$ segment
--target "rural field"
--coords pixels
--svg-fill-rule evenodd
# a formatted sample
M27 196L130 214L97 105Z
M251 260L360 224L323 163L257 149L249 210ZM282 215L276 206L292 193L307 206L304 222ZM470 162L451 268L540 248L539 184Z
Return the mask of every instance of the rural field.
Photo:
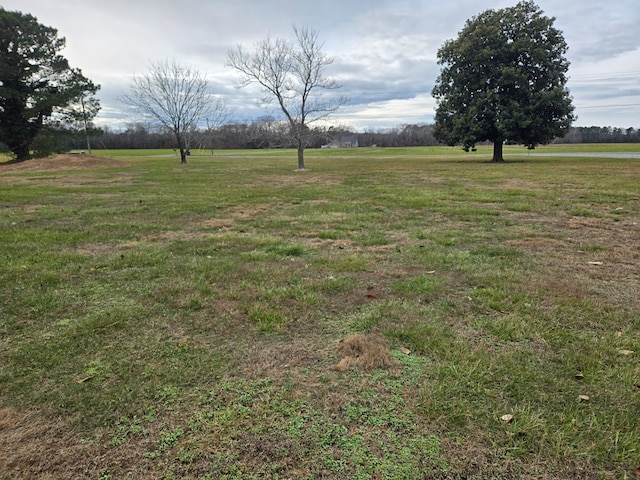
M0 166L0 479L628 479L640 477L640 159L533 156L523 149L505 147L506 164L491 164L489 148L470 154L451 148L307 150L305 172L297 172L294 150L198 152L182 166L173 151L104 151ZM548 146L541 152L594 151L640 151L640 145Z

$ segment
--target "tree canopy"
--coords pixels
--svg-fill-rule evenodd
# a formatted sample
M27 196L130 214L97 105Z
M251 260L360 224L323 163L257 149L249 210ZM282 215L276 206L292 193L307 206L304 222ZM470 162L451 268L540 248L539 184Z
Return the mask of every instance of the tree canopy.
M84 102L87 97L96 93L99 87L85 77L79 69L71 68L67 60L59 53L65 45L65 37L58 37L57 29L40 24L33 15L8 11L0 7L0 141L4 142L19 161L30 158L32 145L37 136L42 133L52 117L57 117L54 123L61 124L68 118L72 104ZM90 99L91 108L82 109L82 122L86 125L98 111L99 105L96 99Z
M555 19L545 16L541 9L531 1L522 1L513 7L497 10L488 10L468 20L456 39L446 41L438 52L438 62L442 68L432 93L437 102L435 136L449 145L462 144L465 151L484 140L494 143L493 161L503 161L502 145L507 142L523 144L530 148L547 143L566 132L574 121L572 99L566 86L569 63L565 57L568 47L561 32L553 26Z

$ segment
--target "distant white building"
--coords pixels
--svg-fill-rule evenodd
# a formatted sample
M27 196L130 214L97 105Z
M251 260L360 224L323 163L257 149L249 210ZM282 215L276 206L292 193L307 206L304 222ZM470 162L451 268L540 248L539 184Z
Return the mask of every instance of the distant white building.
M358 139L356 135L346 134L334 139L328 144L322 146L322 148L354 148L359 147Z

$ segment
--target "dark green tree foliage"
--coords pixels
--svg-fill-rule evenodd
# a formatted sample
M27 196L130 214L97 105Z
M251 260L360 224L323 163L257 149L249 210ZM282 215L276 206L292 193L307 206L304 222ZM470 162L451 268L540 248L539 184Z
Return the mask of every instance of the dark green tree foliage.
M566 87L569 63L565 57L568 47L561 32L552 26L555 19L544 16L542 10L531 1L522 1L513 7L497 10L488 10L468 20L456 39L446 41L438 52L438 63L443 66L432 93L437 101L435 137L450 145L461 144L466 151L478 142L489 141L494 144L493 161L503 162L502 145L506 142L523 144L532 149L566 133L574 119L572 100Z
M0 141L5 143L19 161L30 158L30 153L36 137L41 134L45 137L50 137L64 125L72 104L77 103L96 93L100 88L82 75L81 71L70 67L67 60L59 53L65 44L65 39L57 36L57 29L39 24L34 16L17 12L7 11L0 6ZM85 110L82 124L90 121L100 108L96 99L90 99L91 108Z

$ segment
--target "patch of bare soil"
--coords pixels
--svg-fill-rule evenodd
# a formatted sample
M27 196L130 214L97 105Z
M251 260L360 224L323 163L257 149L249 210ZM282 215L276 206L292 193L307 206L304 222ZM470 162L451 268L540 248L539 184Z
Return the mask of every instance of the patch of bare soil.
M124 161L111 158L84 154L62 154L49 157L29 160L21 162L10 162L0 163L0 173L15 172L32 172L62 170L75 170L90 169L110 167L126 166L128 163Z

